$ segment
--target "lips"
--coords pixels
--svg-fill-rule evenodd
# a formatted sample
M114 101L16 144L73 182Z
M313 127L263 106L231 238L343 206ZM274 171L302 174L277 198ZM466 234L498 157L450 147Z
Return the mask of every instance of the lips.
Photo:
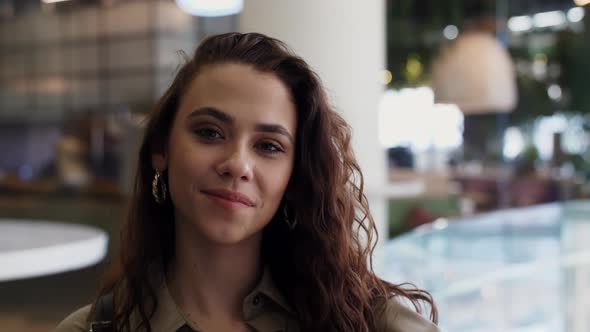
M255 205L254 201L247 196L239 192L222 189L208 189L206 190L202 190L203 194L209 195L223 199L233 203L239 203L244 205L248 207L254 207Z

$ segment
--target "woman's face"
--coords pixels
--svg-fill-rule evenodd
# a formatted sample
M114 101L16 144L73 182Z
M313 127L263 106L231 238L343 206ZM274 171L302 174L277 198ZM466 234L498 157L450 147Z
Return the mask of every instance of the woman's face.
M296 123L296 110L287 88L274 74L261 72L248 65L228 63L208 66L202 69L183 96L173 124L165 155L154 154L152 159L154 168L168 171L168 185L171 198L174 205L176 222L194 228L202 238L216 243L234 244L258 234L270 221L279 207L291 175L294 162Z

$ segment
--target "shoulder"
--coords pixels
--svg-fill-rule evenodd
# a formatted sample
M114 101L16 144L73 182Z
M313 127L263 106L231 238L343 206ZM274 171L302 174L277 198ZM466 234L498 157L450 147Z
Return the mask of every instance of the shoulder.
M91 306L87 304L87 306L81 308L72 313L63 320L56 328L53 332L88 332L88 327L87 318L89 314Z
M392 298L377 308L375 314L378 332L439 332L438 327L430 321L425 318L409 307L404 304L399 302L396 298Z

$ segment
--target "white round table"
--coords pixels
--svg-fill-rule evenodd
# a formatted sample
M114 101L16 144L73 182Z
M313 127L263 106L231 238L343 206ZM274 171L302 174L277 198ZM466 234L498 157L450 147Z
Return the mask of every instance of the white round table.
M85 225L55 222L11 219L0 219L0 281L6 281L24 279L75 270L93 265L101 261L107 253L108 235L100 229Z

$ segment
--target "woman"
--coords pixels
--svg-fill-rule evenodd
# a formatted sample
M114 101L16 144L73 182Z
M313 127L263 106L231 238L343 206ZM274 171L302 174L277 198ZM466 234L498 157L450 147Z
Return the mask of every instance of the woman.
M437 327L418 313L426 302L431 306L430 319L436 323L437 315L431 297L422 290L404 288L383 281L373 273L370 259L374 246L376 229L363 192L363 179L351 149L349 126L330 107L319 79L303 60L292 53L279 41L260 34L229 33L208 38L202 42L192 59L183 66L151 115L140 152L135 188L128 216L122 228L120 259L106 279L98 295L113 294L115 311L113 322L117 331L354 331L437 331ZM58 332L86 331L95 317L97 302L70 315L57 328Z

